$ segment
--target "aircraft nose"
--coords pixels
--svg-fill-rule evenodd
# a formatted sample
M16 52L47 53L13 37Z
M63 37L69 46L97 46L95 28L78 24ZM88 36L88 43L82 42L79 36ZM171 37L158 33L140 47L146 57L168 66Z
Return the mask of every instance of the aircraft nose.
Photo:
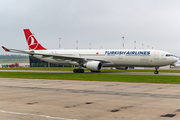
M180 58L174 57L174 62L177 62L179 59Z

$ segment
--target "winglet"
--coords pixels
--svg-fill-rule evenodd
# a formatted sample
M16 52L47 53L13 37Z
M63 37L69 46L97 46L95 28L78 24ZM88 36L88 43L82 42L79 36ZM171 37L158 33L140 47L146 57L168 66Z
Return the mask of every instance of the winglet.
M2 47L5 51L9 52L11 51L7 48L3 46Z

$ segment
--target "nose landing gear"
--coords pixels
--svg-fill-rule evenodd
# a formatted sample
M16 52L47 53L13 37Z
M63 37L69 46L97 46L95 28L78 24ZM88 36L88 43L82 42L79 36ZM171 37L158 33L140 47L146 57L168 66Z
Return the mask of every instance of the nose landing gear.
M154 74L158 74L159 72L159 67L156 67L154 73Z

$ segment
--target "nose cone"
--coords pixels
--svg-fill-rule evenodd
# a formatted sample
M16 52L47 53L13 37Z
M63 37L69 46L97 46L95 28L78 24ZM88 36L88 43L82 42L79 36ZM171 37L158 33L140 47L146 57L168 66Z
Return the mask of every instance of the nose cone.
M174 57L174 62L177 62L179 59L180 58Z

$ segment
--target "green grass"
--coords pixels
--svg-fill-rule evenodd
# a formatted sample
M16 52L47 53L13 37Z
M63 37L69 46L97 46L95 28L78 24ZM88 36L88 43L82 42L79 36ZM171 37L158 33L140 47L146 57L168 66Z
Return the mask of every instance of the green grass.
M111 69L113 70L109 69L103 69L102 72L153 72L154 74L155 69L131 69L125 70ZM180 70L159 70L160 72L167 73L180 73Z
M0 70L35 70L50 71L73 71L74 68L57 68L49 67L51 68L45 67L37 67L25 68L21 67L23 68L0 68ZM150 70L146 69L133 69L125 70L111 69L102 69L102 72L152 72L152 73L156 70L152 69L148 69ZM160 72L169 73L180 73L180 70L160 70ZM84 69L85 71L89 71L90 70Z
M0 70L34 70L47 71L73 71L74 68L62 68L48 67L29 67L31 68L27 67L24 67L20 68L0 68Z
M109 74L94 74L86 73L82 74L78 73L77 74L71 73L32 73L14 72L0 72L0 77L3 78L21 78L38 79L47 79L64 80L74 80L91 81L101 81L118 82L129 82L146 83L167 83L180 84L180 76L173 76L155 75L127 75Z

